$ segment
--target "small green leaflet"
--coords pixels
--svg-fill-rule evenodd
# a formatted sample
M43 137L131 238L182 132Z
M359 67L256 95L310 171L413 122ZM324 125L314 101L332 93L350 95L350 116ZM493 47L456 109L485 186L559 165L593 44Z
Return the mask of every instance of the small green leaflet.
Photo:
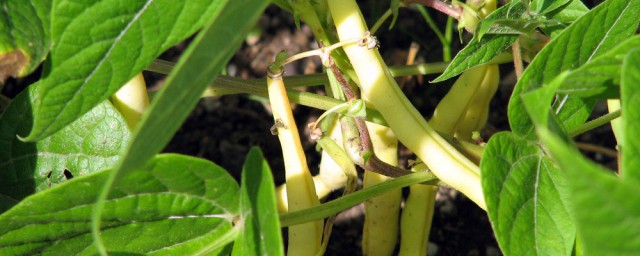
M279 219L276 203L275 189L270 169L258 148L252 148L248 155L243 167L242 180L242 184L240 193L240 215L244 222L243 231L236 241L233 248L233 255L270 255L275 256L280 255L284 255L284 251Z
M532 0L531 3L530 8L540 15L544 15L545 14L553 11L569 3L572 0Z
M441 75L431 82L435 83L443 81L453 77L461 73L470 68L487 63L504 51L510 48L513 43L517 40L518 35L514 34L491 34L485 36L481 39L477 35L473 37L471 41L456 55L447 68ZM490 20L516 16L521 14L526 10L523 8L517 8L510 11L508 6L503 6L488 16L486 20ZM485 22L484 22L478 27L481 28Z

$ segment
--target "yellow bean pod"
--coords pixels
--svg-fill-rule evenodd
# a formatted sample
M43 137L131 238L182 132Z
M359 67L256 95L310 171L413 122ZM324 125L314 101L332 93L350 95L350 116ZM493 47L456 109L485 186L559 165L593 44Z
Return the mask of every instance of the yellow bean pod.
M142 73L139 73L118 90L111 98L111 101L114 106L122 115L130 128L134 129L141 118L142 114L149 104L149 98L147 93L146 84Z
M465 194L481 208L486 210L486 206L481 186L478 167L459 152L431 128L419 112L409 101L400 89L382 59L376 48L363 47L358 44L352 44L343 46L358 77L364 97L370 101L383 116L399 140L425 162L429 168L442 181ZM339 36L342 41L360 37L367 34L366 26L357 4L354 0L328 0L330 10L336 26Z
M308 208L319 204L312 178L306 161L306 157L302 148L298 131L290 106L281 73L273 74L270 71L267 82L270 103L272 110L275 124L272 131L277 133L283 151L287 188L286 195L287 193L288 208L293 211ZM315 255L321 251L321 246L323 227L323 221L319 220L289 227L289 236L287 252L288 255Z
M376 197L370 199L365 202L365 219L362 244L363 255L373 256L378 255L392 255L398 240L398 233L399 229L398 222L400 211L400 205L402 198L401 190L397 189ZM389 128L376 124L366 123L371 136L371 140L375 155L386 163L394 166L398 166L398 151L397 153L398 142L393 133ZM364 178L364 188L369 187L385 181L392 178L370 171L365 171Z

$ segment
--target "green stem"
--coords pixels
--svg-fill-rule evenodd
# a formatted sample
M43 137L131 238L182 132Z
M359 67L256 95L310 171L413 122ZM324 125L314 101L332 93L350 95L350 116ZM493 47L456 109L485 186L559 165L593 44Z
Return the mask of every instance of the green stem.
M619 110L612 112L602 116L590 121L571 131L567 134L571 137L574 137L583 133L589 131L598 127L604 125L621 116L621 112L622 111Z
M373 35L374 35L384 22L391 16L392 12L391 8L390 10L389 8L376 22L372 27L370 31L372 36Z
M450 63L448 62L436 62L432 63L419 64L408 66L393 66L389 67L390 72L395 76L423 75L436 74L444 72ZM285 77L288 81L286 87L294 87L318 85L322 85L329 82L325 74L321 73L319 74L296 75ZM173 62L157 59L156 59L144 70L156 73L168 75L176 64ZM264 84L267 78L262 78L258 79L243 80L255 84ZM499 61L496 65L513 61L510 59L505 60L496 58L495 61Z
M448 54L450 58L450 43L441 31L438 26L434 21L424 6L419 4L415 5L417 9L421 14L429 26L434 32L439 39L442 45L443 49L443 59L447 60L447 56Z
M443 73L451 62L435 62L433 63L428 63L405 66L393 66L389 67L389 70L394 77L418 75L427 75ZM284 77L287 81L286 87L299 87L306 86L323 85L329 83L326 74L321 73L319 74L298 75ZM174 67L175 63L168 61L155 59L145 70L161 74L169 74ZM502 64L514 61L510 54L500 54L487 64ZM266 78L245 80L243 79L235 78L238 82L236 83L263 85L266 83ZM219 78L215 80L213 85L214 87L228 77L224 76L219 76Z
M268 96L267 89L264 85L255 84L242 79L230 77L219 77L215 80L213 85L209 86L203 95L203 97L217 96L235 94L242 94L246 93L266 97ZM317 94L288 89L287 92L289 99L293 102L306 106L324 110L328 110L338 105L346 103L344 101L338 100L330 97L317 95ZM382 124L386 124L379 112L373 109L367 109L367 121ZM286 83L289 83L288 77L284 77Z
M354 206L367 200L392 190L408 186L414 184L420 183L433 185L437 185L437 178L430 172L425 172L421 173L416 173L400 177L353 193L335 200L313 207L280 215L281 226L284 227L325 218Z
M447 62L451 61L452 57L451 56L451 44L453 36L453 20L455 20L451 17L448 17L445 29L445 38L447 42L449 42L443 49L443 57L444 57L443 61L447 61Z
M214 241L202 247L197 251L192 254L196 256L203 255L211 255L215 251L236 240L240 236L242 229L234 226L228 231L221 236L217 237Z

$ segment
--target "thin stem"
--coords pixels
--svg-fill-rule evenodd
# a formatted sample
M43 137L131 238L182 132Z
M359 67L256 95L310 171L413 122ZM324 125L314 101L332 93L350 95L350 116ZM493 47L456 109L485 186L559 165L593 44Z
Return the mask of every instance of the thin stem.
M390 10L389 8L376 22L372 27L370 30L371 34L371 35L375 35L375 34L384 22L391 16L392 12L391 8Z
M522 76L524 68L523 66L522 57L520 46L520 44L518 40L516 40L512 46L513 57L514 67L516 75L517 81L519 81Z
M405 66L393 66L389 67L389 70L394 77L404 76L437 74L444 72L450 63L451 62L434 62L432 63L428 63ZM325 74L309 74L307 75L288 76L284 79L287 79L286 87L295 87L319 85L323 85L329 82ZM175 65L174 62L156 59L144 70L166 75L169 74ZM486 64L502 64L514 61L510 54L500 54L488 63ZM264 85L266 82L266 78L245 80L236 78L238 81L244 81L239 83ZM213 86L219 83L219 81L226 76L219 76L214 82Z
M567 134L571 137L574 137L588 131L608 123L617 118L621 116L621 110L617 110L615 111L607 114L590 121L571 131Z
M347 100L353 100L357 98L357 96L348 83L333 61L333 60L329 55L329 63L331 71L335 77Z
M612 158L617 159L618 157L618 152L614 150L607 148L591 144L585 143L579 143L579 142L575 144L580 150L594 152L602 154Z
M283 63L280 65L284 65L300 59L301 59L314 56L322 56L323 54L327 54L334 50L338 48L349 44L358 43L364 39L365 38L369 38L365 36L365 37L356 38L343 41L334 44L326 47L323 47L319 49L308 51L296 54L285 59Z
M453 20L455 20L451 17L448 17L447 20L445 31L445 38L448 43L443 49L443 61L450 62L452 57L451 56L451 45L453 34Z
M235 94L251 94L266 97L268 96L267 89L264 85L260 85L238 78L219 76L214 82L214 84L208 87L204 92L203 97L217 96ZM344 103L344 101L338 100L331 97L323 96L313 93L303 92L296 90L288 89L287 92L289 98L292 102L306 106L324 110L328 110L336 106ZM377 110L367 108L367 121L385 125L386 123ZM285 81L289 84L288 77L284 77Z
M444 50L445 46L449 44L450 42L446 39L444 35L430 15L426 9L423 5L415 5L417 9L425 20L429 26L434 32L439 39L442 45Z
M439 0L411 0L407 2L410 3L419 3L432 8L457 20L461 17L460 16L461 11L456 9L449 5Z
M280 215L281 226L284 227L325 218L354 206L367 200L392 190L419 183L433 185L439 184L437 178L430 172L423 172L421 173L414 173L397 178L391 180L353 193L335 200L313 207Z

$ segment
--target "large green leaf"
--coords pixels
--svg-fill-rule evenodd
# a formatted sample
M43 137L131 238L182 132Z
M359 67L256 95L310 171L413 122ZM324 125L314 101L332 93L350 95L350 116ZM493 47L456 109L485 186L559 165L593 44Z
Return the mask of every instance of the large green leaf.
M457 54L443 73L433 81L434 83L443 81L455 76L473 67L484 64L490 61L495 57L510 47L518 38L518 34L491 34L482 37L482 40L478 35L474 36L470 42ZM491 24L493 20L504 19L516 17L523 14L525 10L524 8L516 8L512 10L509 9L510 6L504 6L492 12L481 24L480 27L488 20ZM492 25L485 25L489 27Z
M614 47L620 42L634 34L638 25L640 14L640 0L610 0L595 8L567 28L541 51L537 55L525 71L515 88L508 106L508 114L511 128L515 133L529 137L533 136L534 127L527 114L519 94L527 92L548 83L557 75L563 71L577 68L590 61ZM569 131L583 124L590 114L593 102L585 99L563 95L559 95L557 100L554 104L554 110L563 126Z
M611 172L589 161L581 155L575 147L570 147L560 139L545 129L540 129L538 134L565 175L572 181L567 184L570 191L570 205L572 209L571 213L575 216L578 233L584 255L609 255L626 256L637 255L640 250L640 237L637 232L640 228L640 183L635 179L620 179L611 174Z
M618 97L620 92L619 83L620 85L620 78L624 56L634 48L640 48L640 36L633 36L620 44L606 53L596 58L590 62L575 70L571 71L564 84L558 89L558 93L565 94L570 94L583 97L597 97L601 98L610 97Z
M118 154L129 139L129 131L125 121L113 106L108 101L100 104L62 130L47 138L34 143L20 141L16 135L28 130L31 126L32 118L30 97L32 90L26 90L15 98L0 119L0 212L4 211L25 197L39 191L43 190L67 180L65 170L74 177L83 175L112 167L118 159Z
M216 250L233 240L238 233L231 222L238 213L238 185L225 170L205 160L178 155L161 155L151 160L143 167L123 176L120 183L114 187L106 202L101 236L112 254L190 255L205 250ZM100 187L108 177L110 171L104 171L73 179L48 190L29 197L0 217L0 255L33 255L37 254L74 255L92 255L96 253L90 230L91 212Z
M26 75L32 72L45 57L47 54L51 45L49 38L49 17L52 1L42 0L0 0L0 43L0 84L9 76L17 77Z
M34 141L49 136L108 98L136 74L140 72L165 50L192 34L221 10L227 0L187 0L183 1L163 0L143 0L127 1L115 0L93 1L79 1L62 0L54 2L51 21L51 32L54 44L49 59L50 72L44 80L37 86L34 101L34 124L27 140Z
M276 204L274 183L270 168L258 148L252 148L248 155L243 167L241 192L240 197L240 206L241 216L244 224L242 233L235 242L233 250L233 255L284 255L282 236L280 229L279 217Z
M622 117L622 129L624 140L621 144L622 149L621 170L623 178L630 178L640 182L640 139L635 135L640 129L640 49L636 49L631 52L625 57L622 69L621 97Z
M481 179L489 216L498 242L505 255L570 255L573 249L575 234L575 226L570 216L563 188L569 183L539 147L538 143L526 140L510 132L503 132L493 135L489 141L480 164L482 174Z
M235 0L228 2L218 16L212 17L206 27L193 41L169 76L161 91L157 94L139 124L129 147L121 153L122 157L104 186L100 199L104 198L118 177L139 167L152 157L163 149L197 103L207 86L213 81L243 40L269 2L265 0ZM96 204L96 213L94 220L94 232L99 220L102 203L99 199Z

